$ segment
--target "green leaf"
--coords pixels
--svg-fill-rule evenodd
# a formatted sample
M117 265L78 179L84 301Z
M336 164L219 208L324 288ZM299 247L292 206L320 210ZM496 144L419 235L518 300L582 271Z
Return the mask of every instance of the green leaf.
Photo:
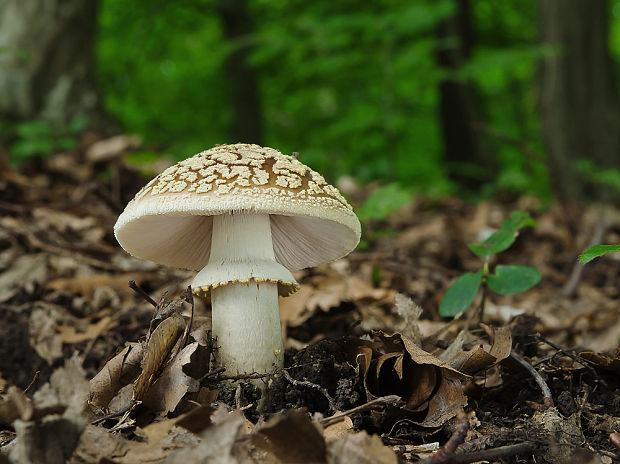
M620 244L615 245L595 245L590 247L583 252L579 257L579 262L584 264L589 262L596 258L604 255L611 252L616 252L620 251Z
M459 277L447 290L441 303L439 309L439 314L444 317L454 316L461 312L467 310L475 298L482 279L482 270L475 273L468 272Z
M473 253L482 258L486 258L492 254L503 251L510 247L514 242L520 229L527 226L536 226L537 222L530 217L529 213L518 211L513 211L508 219L502 222L500 230L494 233L480 244L469 244L469 248Z
M490 289L502 295L510 295L528 290L539 282L541 278L540 272L536 269L528 266L512 265L498 265L495 269L495 274L487 275L487 284Z
M388 217L390 214L399 210L406 205L412 203L412 195L410 191L404 188L397 183L393 183L382 187L371 193L361 207L357 211L358 218L363 222L370 220L382 220Z

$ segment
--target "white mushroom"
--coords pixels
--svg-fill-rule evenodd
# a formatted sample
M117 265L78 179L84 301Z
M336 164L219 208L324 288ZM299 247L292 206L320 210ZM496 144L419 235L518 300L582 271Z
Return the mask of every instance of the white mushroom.
M324 178L297 160L274 149L245 144L216 146L169 168L146 185L127 206L115 225L115 236L124 249L133 255L167 265L199 271L192 284L193 292L200 296L211 295L213 336L217 338L216 361L230 374L272 371L283 366L283 350L278 307L278 295L287 296L300 288L290 271L313 266L342 257L356 247L360 237L360 224L351 207L335 188L325 182Z

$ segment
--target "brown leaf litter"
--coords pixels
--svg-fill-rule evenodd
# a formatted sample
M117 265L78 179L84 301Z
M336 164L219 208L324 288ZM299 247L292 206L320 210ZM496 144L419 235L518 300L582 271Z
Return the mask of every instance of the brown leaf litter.
M36 463L160 462L277 463L281 462L372 463L416 462L426 458L439 462L472 462L475 458L508 462L612 462L620 458L614 439L620 429L618 266L614 256L598 259L576 273L576 257L600 227L599 210L555 204L545 209L526 196L504 204L485 202L469 206L458 199L428 200L419 198L387 219L365 223L367 248L326 266L296 273L302 289L291 298L281 300L281 317L286 335L285 370L265 380L269 393L264 411L257 411L258 391L249 379L210 369L209 305L196 301L194 318L183 294L193 274L132 258L117 247L111 228L121 208L144 182L141 174L124 163L124 154L140 142L124 136L85 144L74 152L60 154L16 170L0 171L0 304L3 314L0 350L0 462ZM527 210L540 224L524 231L510 250L497 256L491 264L527 264L540 270L544 278L536 288L516 296L488 296L485 325L468 328L462 317L449 322L440 318L436 310L446 288L457 276L481 264L465 246L497 226L514 209ZM620 225L613 220L605 226L602 242L620 243ZM129 289L127 282L135 279L158 304L157 309ZM545 405L541 384L550 392L554 406ZM577 276L571 292L564 291L571 276ZM461 411L467 411L465 434ZM530 369L515 361L516 354Z

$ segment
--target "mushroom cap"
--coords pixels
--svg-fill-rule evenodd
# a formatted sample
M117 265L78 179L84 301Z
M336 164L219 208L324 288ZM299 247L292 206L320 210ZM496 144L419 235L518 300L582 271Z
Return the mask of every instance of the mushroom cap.
M196 270L202 269L209 261L211 244L212 216L227 213L262 213L270 215L273 244L276 261L292 271L314 266L342 257L354 249L359 242L361 229L359 221L351 207L336 188L328 184L323 177L293 157L285 155L274 149L247 143L217 146L171 166L140 190L118 218L114 230L117 240L126 251L135 256L174 267Z

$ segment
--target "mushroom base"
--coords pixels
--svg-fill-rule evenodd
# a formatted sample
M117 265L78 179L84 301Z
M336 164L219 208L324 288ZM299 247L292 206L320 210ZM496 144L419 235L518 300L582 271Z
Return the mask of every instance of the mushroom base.
M218 366L226 367L226 375L232 375L256 373L267 373L283 367L283 359L284 355L278 307L278 288L276 283L251 281L246 283L234 282L211 290L212 305L214 309L212 313L212 329L216 347L216 362Z

